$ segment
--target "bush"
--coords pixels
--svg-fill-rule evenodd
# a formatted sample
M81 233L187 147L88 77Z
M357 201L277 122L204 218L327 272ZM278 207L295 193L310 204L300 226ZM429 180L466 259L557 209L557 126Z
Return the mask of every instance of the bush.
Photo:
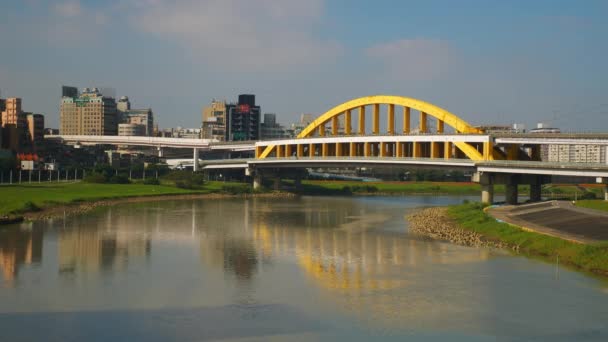
M98 173L94 173L89 175L84 178L84 182L91 183L106 183L107 181L106 177L102 174Z
M117 175L110 177L108 180L109 183L116 184L127 184L131 183L129 179L125 176L121 175Z
M143 182L143 184L148 185L160 185L160 181L156 178L146 178Z
M26 201L28 202L25 202L21 210L25 212L33 212L40 211L41 209L41 208L31 201Z
M186 189L192 189L194 188L191 182L181 181L177 181L176 180L175 185L177 188Z
M236 195L234 194L239 194L252 193L252 188L248 185L245 184L241 185L223 185L221 188L221 192Z
M592 192L586 192L580 196L580 199L596 199L596 194Z
M345 195L352 195L353 192L350 186L343 186L341 190L341 193Z

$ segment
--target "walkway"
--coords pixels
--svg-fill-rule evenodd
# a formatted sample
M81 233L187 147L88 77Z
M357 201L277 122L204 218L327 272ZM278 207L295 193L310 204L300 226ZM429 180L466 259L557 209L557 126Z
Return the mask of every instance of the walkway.
M546 202L514 206L503 206L490 208L487 212L495 218L531 231L553 236L572 241L583 243L592 243L608 240L608 212L603 212L590 209L576 207L571 202L565 201L552 201Z

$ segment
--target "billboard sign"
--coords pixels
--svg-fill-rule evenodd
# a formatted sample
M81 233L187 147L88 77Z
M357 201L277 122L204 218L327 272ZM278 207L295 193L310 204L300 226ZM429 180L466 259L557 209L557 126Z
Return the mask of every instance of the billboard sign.
M250 106L247 104L242 104L238 106L238 112L241 113L249 113L250 111Z

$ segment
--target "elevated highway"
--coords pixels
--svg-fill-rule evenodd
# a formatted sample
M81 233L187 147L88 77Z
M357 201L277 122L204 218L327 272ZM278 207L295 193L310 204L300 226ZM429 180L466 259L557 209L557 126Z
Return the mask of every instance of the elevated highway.
M488 134L481 129L471 125L460 117L438 106L416 99L398 96L375 95L353 99L333 107L321 115L301 131L296 138L270 141L244 142L221 142L212 140L144 137L88 136L47 136L48 139L61 139L64 143L99 144L158 147L160 154L163 148L193 148L194 171L199 169L199 151L254 151L255 158L245 160L203 161L203 169L245 169L248 175L254 176L254 185L260 185L263 170L278 169L320 167L383 166L406 166L452 168L465 168L476 172L474 179L482 185L482 201L493 202L493 184L504 183L507 189L507 202L517 202L517 185L521 183L530 184L532 200L540 199L540 187L551 176L594 177L601 183L608 184L608 134L561 134L549 133L509 134ZM555 149L556 162L545 162L541 157L543 146L559 147ZM562 152L575 150L579 162L573 163L562 160Z

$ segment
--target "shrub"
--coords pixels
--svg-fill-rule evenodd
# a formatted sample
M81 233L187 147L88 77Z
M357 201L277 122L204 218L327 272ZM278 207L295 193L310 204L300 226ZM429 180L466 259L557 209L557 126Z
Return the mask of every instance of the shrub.
M341 193L345 195L352 195L352 191L353 192L350 186L343 186L341 190Z
M143 182L143 184L148 185L160 185L160 181L156 178L146 178Z
M253 189L249 186L245 184L241 185L223 185L221 188L221 192L232 194L240 194L251 193Z
M129 184L130 182L130 181L126 176L120 175L116 175L109 178L108 182L114 184Z
M106 177L102 174L98 173L95 173L88 175L84 178L84 182L91 183L106 183L107 181Z
M175 185L177 188L186 189L193 189L193 186L191 182L181 181L177 181L176 180Z
M580 196L580 199L596 199L596 194L592 192L586 192Z
M40 211L41 209L41 208L31 201L28 201L23 204L22 211L27 212L33 212Z

